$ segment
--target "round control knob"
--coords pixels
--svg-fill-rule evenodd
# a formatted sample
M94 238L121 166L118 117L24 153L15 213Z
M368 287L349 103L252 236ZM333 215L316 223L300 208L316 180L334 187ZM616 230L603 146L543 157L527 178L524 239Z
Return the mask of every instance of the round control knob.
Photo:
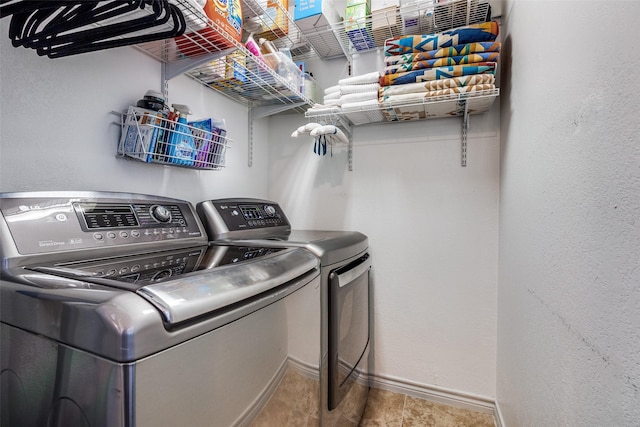
M171 221L171 213L168 209L160 205L156 205L151 208L150 213L153 219L161 223L167 223Z
M273 206L269 205L265 205L264 208L265 213L269 216L272 217L276 214L276 210Z

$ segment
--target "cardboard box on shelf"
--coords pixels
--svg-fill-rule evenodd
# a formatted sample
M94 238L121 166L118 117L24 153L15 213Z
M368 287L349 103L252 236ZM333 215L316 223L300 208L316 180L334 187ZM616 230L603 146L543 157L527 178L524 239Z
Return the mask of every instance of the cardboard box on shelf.
M398 0L370 0L370 4L372 13L373 13L378 10L393 7L399 7L400 5L400 1Z
M347 4L345 16L345 30L354 48L358 51L374 48L375 46L371 32L371 23L368 18L370 14L370 4L369 0L347 0Z
M289 32L289 20L286 12L288 9L288 0L267 0L267 6L263 15L262 14L263 30L258 36L258 38L264 38L268 40L275 40L286 36Z
M343 49L331 25L340 22L340 17L337 11L331 2L326 0L295 0L294 19L297 26L313 46L320 57L325 58L330 58L344 55Z
M402 34L402 20L397 7L387 7L389 8L379 9L372 12L372 33L376 46L383 46L386 39L399 36Z
M246 74L246 56L244 52L240 51L236 51L226 56L225 63L225 79L232 82L240 84L245 83L247 79Z
M215 52L234 47L234 41L240 42L242 33L242 8L240 0L206 0L203 10L205 15L213 22L213 26L209 25L204 16L199 20L191 16L191 20L202 24L197 31L187 33L175 39L176 45L181 52L187 56L196 56Z

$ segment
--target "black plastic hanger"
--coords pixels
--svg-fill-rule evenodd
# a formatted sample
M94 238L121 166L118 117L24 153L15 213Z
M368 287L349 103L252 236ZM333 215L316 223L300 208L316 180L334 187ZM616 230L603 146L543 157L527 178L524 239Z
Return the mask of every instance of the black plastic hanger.
M176 37L184 34L186 27L186 22L181 10L172 4L168 8L167 20L172 19L172 27L166 31L130 36L132 37L120 37L104 40L85 42L75 42L60 46L41 48L37 49L37 53L42 56L46 55L50 58L56 58L94 51L159 40ZM141 29L146 29L151 27L147 26ZM163 25L167 21L162 21ZM161 25L157 22L156 25Z
M9 31L9 36L15 47L22 46L36 49L38 55L54 58L98 50L181 36L186 31L186 22L180 9L166 0L111 1L24 1L0 0L1 17L12 15ZM161 26L169 26L168 30L153 32L146 31ZM143 13L135 13L138 9Z

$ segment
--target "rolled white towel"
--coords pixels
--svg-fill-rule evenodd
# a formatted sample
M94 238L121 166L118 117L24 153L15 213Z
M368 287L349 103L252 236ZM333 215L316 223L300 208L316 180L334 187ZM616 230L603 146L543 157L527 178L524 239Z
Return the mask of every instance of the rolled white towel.
M317 128L321 127L322 125L318 123L310 122L303 126L305 132L308 133L312 131Z
M373 72L365 74L354 76L347 78L339 80L339 86L360 84L377 83L379 80L380 76L379 72Z
M311 137L316 137L322 135L331 135L335 141L344 143L348 143L348 139L344 133L340 129L335 126L331 125L325 125L316 128L310 132Z

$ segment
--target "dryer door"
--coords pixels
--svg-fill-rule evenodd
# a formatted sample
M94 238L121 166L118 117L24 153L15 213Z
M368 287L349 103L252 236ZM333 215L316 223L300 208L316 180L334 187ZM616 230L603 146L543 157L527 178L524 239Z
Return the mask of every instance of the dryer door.
M371 264L369 253L350 263L331 272L329 276L329 350L328 385L329 396L328 400L329 410L335 409L349 391L359 377L366 377L366 373L359 369L369 342L369 275Z

